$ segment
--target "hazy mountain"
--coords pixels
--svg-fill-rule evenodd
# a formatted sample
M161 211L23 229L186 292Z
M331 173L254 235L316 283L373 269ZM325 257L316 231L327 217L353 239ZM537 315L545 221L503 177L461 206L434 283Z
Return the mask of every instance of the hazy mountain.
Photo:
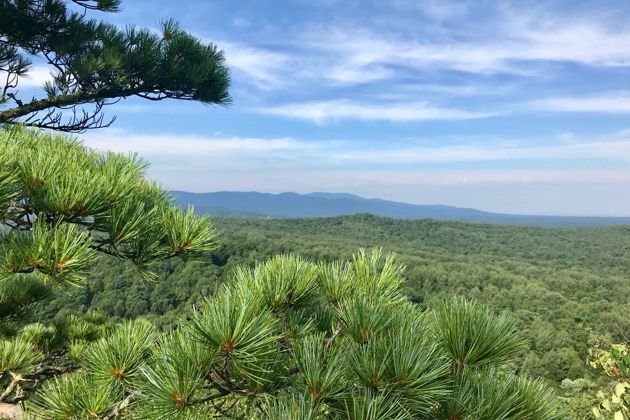
M406 219L432 218L436 219L534 225L562 225L569 226L592 225L630 224L630 217L591 217L515 215L486 212L470 208L463 208L440 205L418 205L379 199L366 199L353 194L316 192L308 194L285 193L273 194L254 192L231 192L193 193L181 191L173 191L176 203L185 206L192 204L199 213L207 213L217 217L297 218L316 217L328 217L361 213L368 213L391 218Z

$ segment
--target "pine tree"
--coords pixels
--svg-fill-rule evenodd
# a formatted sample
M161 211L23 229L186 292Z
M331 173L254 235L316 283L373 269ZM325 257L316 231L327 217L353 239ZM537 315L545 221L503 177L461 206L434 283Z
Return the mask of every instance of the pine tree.
M32 127L49 128L69 132L78 132L110 125L115 119L104 119L103 108L123 98L135 96L153 100L171 98L223 105L230 103L228 91L229 71L225 65L223 53L215 45L204 43L180 29L174 21L165 21L159 34L146 29L131 27L121 30L114 25L88 18L88 11L115 12L119 10L120 0L0 0L0 75L4 83L0 87L0 104L9 109L0 110L0 124L19 122ZM38 63L42 60L50 68L53 78L43 86L45 97L26 99L18 91L20 78L27 76L33 67L33 59Z
M41 375L52 375L77 367L64 357L68 347L71 354L78 354L89 343L105 335L109 328L107 321L97 314L61 319L55 325L29 324L28 311L34 304L43 300L56 288L65 285L82 285L95 257L100 253L132 262L146 279L155 277L150 268L159 261L169 258L193 259L216 247L215 233L206 217L195 216L193 208L183 211L171 204L167 193L143 176L147 164L135 155L95 152L71 138L16 127L0 130L0 218L2 222L0 246L0 387L0 403L16 403L28 396L24 389L41 380Z

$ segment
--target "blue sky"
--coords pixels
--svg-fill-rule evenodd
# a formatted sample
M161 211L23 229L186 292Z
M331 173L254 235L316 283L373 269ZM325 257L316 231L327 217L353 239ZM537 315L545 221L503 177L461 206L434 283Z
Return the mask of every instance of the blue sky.
M381 0L207 1L125 0L122 13L102 16L119 25L133 24L157 28L160 18L176 18L184 29L224 49L233 76L233 106L226 108L176 101L155 103L133 98L111 107L107 113L119 115L113 128L81 135L90 146L120 151L137 150L153 164L149 174L170 188L201 192L222 190L295 191L335 191L423 204L445 204L514 213L580 215L630 215L630 1L495 1ZM48 73L39 67L28 84L36 85Z

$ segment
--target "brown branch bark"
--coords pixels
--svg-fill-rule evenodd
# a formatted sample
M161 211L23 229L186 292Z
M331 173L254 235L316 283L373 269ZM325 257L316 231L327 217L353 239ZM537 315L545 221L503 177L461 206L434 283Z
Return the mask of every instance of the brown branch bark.
M325 349L328 349L333 343L340 334L342 329L342 328L341 324L338 324L333 333L332 336L327 339L325 345Z
M12 375L12 379L11 381L4 391L0 397L0 402L4 401L14 390L19 383L22 378L20 376L16 375Z
M14 121L18 118L22 117L31 113L41 111L47 109L61 106L65 106L92 101L98 98L94 93L79 92L73 94L63 95L59 95L39 100L35 100L18 107L12 108L5 111L0 111L0 123L5 123Z
M79 92L68 94L54 96L43 99L32 101L23 105L0 112L0 123L7 123L12 122L23 116L48 109L76 105L86 104L99 100L110 99L132 95L138 93L135 91L127 91L118 89L114 90L108 89L106 90L100 90L92 92Z
M114 419L121 414L122 411L129 406L132 401L136 398L136 393L131 393L124 399L114 407L110 413L102 418L102 420L110 420Z

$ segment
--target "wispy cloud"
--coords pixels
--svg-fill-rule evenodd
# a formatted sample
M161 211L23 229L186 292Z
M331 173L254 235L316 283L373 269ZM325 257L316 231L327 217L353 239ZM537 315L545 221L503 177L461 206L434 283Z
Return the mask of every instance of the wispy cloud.
M493 161L569 161L582 160L630 163L630 140L627 129L599 139L583 140L571 136L570 141L566 141L566 135L561 135L559 140L546 145L532 145L532 141L509 141L498 139L487 139L476 144L467 144L465 138L460 144L442 145L437 142L433 146L419 145L383 145L377 147L358 141L309 141L291 138L251 138L214 136L142 135L109 129L102 132L85 134L85 141L88 146L103 150L111 150L124 153L137 152L154 160L164 161L169 160L177 161L182 168L186 168L189 161L195 161L210 168L217 163L208 157L222 157L221 165L236 169L241 164L253 165L264 168L268 162L280 159L292 162L296 169L310 166L343 167L351 163L353 167L371 167L375 164L400 164L455 163Z
M630 91L617 91L615 92L609 92L594 96L580 97L561 97L551 98L530 102L527 106L534 110L538 110L556 112L580 112L603 113L630 113Z
M363 163L391 163L395 164L424 163L443 163L489 161L512 161L545 160L559 161L572 160L607 160L630 163L630 139L620 141L593 141L580 143L576 142L544 146L496 147L499 145L480 146L460 145L445 147L407 147L395 149L363 151L357 150L347 153L339 153L334 155L335 160L346 161L359 161Z
M283 77L284 70L287 66L288 56L282 53L269 49L254 47L239 43L221 42L220 44L226 55L226 60L231 69L242 74L248 82L252 82L262 89L269 89L280 86L287 81Z
M334 81L349 81L348 74L355 76L354 82L362 83L376 79L373 71L384 80L401 74L400 69L425 70L437 69L484 74L506 73L515 74L535 74L537 65L542 62L568 62L592 66L630 66L630 31L611 32L593 22L559 22L555 25L538 23L519 24L513 29L508 24L495 28L500 32L491 39L475 39L451 40L423 39L405 34L401 35L381 34L362 28L345 28L333 30L321 30L311 34L313 47L335 52L337 60L332 72L324 75Z
M40 87L44 85L48 81L52 80L52 68L46 66L40 65L32 66L25 77L20 77L18 86L21 88L31 88ZM2 77L3 72L0 70L0 77Z
M464 37L457 25L440 27L442 31L438 37L418 27L385 30L351 24L313 27L277 41L291 52L226 44L228 58L235 67L263 82L283 80L320 83L333 85L363 84L409 76L410 71L448 70L485 75L503 73L518 75L541 74L548 70L544 63L571 63L599 67L630 66L630 30L610 30L603 22L587 17L561 17L530 10L526 12L519 8L518 13L509 8L497 8L491 19L484 20L483 27L473 28ZM422 2L422 6L415 6L430 18L439 21L444 18L458 18L467 13L468 5L449 2ZM397 6L412 7L409 1L399 0Z
M255 109L259 113L308 120L320 123L337 120L368 120L402 122L432 120L463 120L489 117L497 114L490 112L480 112L448 108L437 107L425 102L378 104L373 104L347 100L331 100L289 104Z
M197 157L205 159L209 156L221 154L232 153L235 157L239 155L244 156L251 154L271 153L281 151L293 151L311 149L314 145L304 142L300 142L290 138L273 138L269 139L236 137L212 137L169 135L148 135L127 133L121 130L109 129L101 132L85 134L84 139L88 146L102 150L110 150L121 153L135 152L148 157L170 158Z

